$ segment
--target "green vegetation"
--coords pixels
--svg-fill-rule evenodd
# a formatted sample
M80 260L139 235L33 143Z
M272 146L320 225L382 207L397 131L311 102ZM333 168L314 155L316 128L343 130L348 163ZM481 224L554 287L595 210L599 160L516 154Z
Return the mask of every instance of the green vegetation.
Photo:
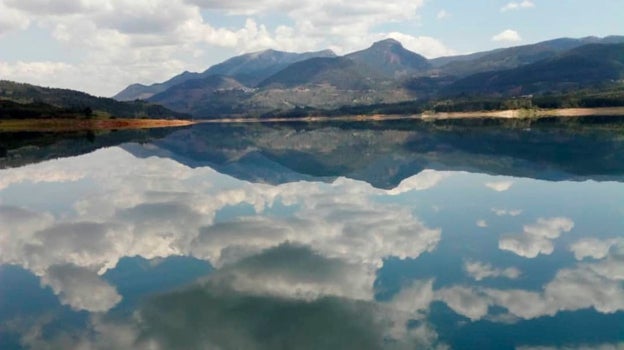
M299 107L286 111L276 110L262 114L263 118L285 117L297 118L324 115L329 116L362 115L406 115L419 114L427 112L443 113L458 112L483 112L520 109L527 111L527 116L531 116L531 112L543 109L575 108L620 107L624 106L624 86L601 90L587 89L567 93L535 95L516 97L461 96L455 98L418 100L395 103L385 103L345 106L330 110L308 107Z
M144 101L122 102L111 99L92 96L88 94L72 90L47 88L37 86L6 81L0 81L0 119L17 118L68 118L101 117L174 119L187 118L188 115L172 111L162 106Z
M264 80L259 80L270 66L269 57L279 62L278 52L266 52L236 57L204 72L218 71L225 75L210 75L178 84L150 98L151 101L179 111L189 113L198 118L257 117L298 117L315 115L416 114L424 112L468 112L516 109L528 110L569 107L603 107L622 106L622 92L624 85L624 36L606 38L560 39L542 43L440 60L428 60L404 48L394 40L381 41L364 50L339 57L316 57L292 63ZM242 71L254 75L258 83L251 89L237 80ZM263 73L243 69L260 66ZM274 69L284 64L275 64Z

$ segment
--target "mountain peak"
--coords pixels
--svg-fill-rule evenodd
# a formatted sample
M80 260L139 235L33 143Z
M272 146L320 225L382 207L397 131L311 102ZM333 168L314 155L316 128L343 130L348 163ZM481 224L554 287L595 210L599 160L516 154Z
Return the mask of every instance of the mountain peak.
M403 46L400 42L396 40L391 38L387 38L387 39L382 40L372 43L374 44L370 47L376 48L374 47L392 47L396 46L403 47Z
M346 57L380 72L385 76L391 78L396 78L400 76L407 76L417 72L421 72L430 68L430 65L426 58L404 48L400 42L394 39L389 38L374 43L370 48L349 54Z

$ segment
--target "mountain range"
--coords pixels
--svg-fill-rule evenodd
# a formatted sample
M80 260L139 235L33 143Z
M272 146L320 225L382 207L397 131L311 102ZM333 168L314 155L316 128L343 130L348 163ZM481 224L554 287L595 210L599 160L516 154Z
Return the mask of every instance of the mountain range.
M125 101L143 99L198 118L212 118L228 116L259 116L306 109L331 110L346 106L360 106L451 98L459 96L493 96L512 97L530 94L542 94L566 92L590 88L622 88L624 76L624 36L609 36L604 38L590 37L577 39L563 38L527 45L457 56L428 59L407 49L399 42L393 39L382 40L363 50L339 56L328 50L301 54L269 50L237 56L199 73L185 72L164 82L147 86L138 84L131 85L116 95L115 99Z
M624 129L624 118L590 118L580 118L523 120L503 119L493 121L451 120L436 123L413 120L400 120L380 122L277 123L201 123L189 128L171 128L106 132L30 133L3 134L0 138L0 168L16 167L44 160L87 153L99 148L119 145L139 158L155 157L168 158L190 167L209 167L221 173L252 182L279 184L303 180L331 182L340 177L362 180L377 188L394 189L406 179L426 169L464 171L556 181L624 181L624 141L621 136ZM353 156L354 149L358 150L358 157Z
M146 158L153 156L170 158L191 167L208 166L220 172L246 181L276 184L303 180L332 181L341 176L364 181L377 188L394 189L404 180L427 169L465 171L558 181L565 180L584 181L588 179L601 180L624 181L624 143L614 130L622 130L623 124L612 120L608 128L584 127L582 121L573 121L574 126L567 129L552 127L553 120L523 121L523 125L514 124L515 120L501 120L493 127L473 126L450 122L439 125L425 122L404 121L348 123L342 122L304 124L300 123L284 123L276 125L252 124L200 124L173 132L163 138L154 140L148 147L133 145L121 146L135 155ZM352 157L354 148L358 150L358 157Z

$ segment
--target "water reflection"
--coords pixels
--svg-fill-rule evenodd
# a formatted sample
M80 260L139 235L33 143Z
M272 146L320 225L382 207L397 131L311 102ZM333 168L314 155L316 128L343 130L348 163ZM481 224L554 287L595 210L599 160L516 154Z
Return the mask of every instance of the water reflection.
M285 348L458 348L617 347L622 342L621 325L624 320L624 188L618 181L559 182L432 168L395 178L382 187L320 169L298 177L298 181L267 183L246 181L206 166L205 158L164 152L168 142L178 142L179 134L148 145L131 144L98 150L92 153L0 171L0 338L0 348ZM402 172L387 171L400 154L389 163L377 162L369 174L387 173L390 178ZM365 174L347 160L343 161L350 174ZM232 158L219 164L220 170L232 168ZM567 330L543 334L542 328ZM221 148L213 152L236 154Z

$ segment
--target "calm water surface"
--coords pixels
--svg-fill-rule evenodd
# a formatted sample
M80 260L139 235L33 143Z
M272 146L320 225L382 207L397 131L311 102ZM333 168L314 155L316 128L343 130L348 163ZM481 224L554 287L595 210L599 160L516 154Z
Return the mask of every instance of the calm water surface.
M624 349L624 134L620 126L551 125L479 126L438 126L391 123L299 125L202 125L155 135L114 133L64 136L34 135L24 144L5 136L0 173L0 349L607 349Z

